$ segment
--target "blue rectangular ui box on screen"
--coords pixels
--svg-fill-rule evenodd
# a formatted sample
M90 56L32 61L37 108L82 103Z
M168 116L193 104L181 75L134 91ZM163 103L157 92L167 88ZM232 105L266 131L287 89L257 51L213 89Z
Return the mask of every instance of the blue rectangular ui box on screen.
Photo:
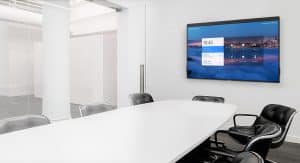
M241 20L228 21L204 23L193 24L189 24L187 28L187 78L207 79L228 80L248 81L269 82L280 82L279 42L279 17L272 17L268 18L261 18Z

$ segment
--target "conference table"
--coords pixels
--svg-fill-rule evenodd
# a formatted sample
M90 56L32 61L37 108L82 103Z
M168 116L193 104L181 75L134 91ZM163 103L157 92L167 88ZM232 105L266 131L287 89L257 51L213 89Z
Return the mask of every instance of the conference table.
M0 163L7 163L97 163L168 163L175 162L191 151L203 142L230 119L236 110L236 105L194 101L176 100L169 100L121 108L116 110L76 119L62 121L43 126L33 128L0 135Z

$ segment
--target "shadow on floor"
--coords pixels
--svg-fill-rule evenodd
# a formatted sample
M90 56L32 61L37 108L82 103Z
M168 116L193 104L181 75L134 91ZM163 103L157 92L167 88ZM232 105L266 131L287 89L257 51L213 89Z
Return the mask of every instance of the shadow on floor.
M300 149L300 144L286 142L279 148L269 150L268 159L274 161L278 163L300 163L300 153L299 155ZM196 159L199 163L199 160L203 160L203 158L207 159L207 153L206 155L204 150L203 152L201 145L202 146L204 147L208 145L202 144L184 157L182 160L178 161L178 163L193 163ZM238 144L235 140L229 137L228 135L220 134L219 141L225 142L226 146L231 149L238 150L242 150L243 146Z

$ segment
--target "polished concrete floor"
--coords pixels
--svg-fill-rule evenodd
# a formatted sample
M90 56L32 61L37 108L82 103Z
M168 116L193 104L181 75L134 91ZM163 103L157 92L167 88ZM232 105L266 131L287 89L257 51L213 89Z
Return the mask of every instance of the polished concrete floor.
M272 160L277 162L278 163L300 163L300 144L292 143L285 142L280 148L276 149L272 149L269 154L269 158Z
M269 150L268 159L274 161L278 163L300 163L300 144L286 142L279 148ZM239 145L238 144L238 143L227 135L221 135L221 141L226 142L228 147L235 149L240 149L243 147Z
M275 149L271 149L268 154L267 159L277 163L300 163L300 144L286 142L279 148ZM208 157L207 153L204 149L206 148L207 144L202 144L189 153L176 163L209 163L212 161L202 161L204 160L208 160L211 158L209 157ZM230 149L235 149L233 150L241 151L243 148L243 146L238 144L238 143L227 135L220 134L218 137L219 138L218 140L225 143L226 147Z

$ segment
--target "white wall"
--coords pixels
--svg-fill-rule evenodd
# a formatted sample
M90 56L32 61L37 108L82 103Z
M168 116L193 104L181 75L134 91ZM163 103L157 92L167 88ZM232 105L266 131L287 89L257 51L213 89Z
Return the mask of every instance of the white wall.
M117 45L116 32L109 32L107 33L102 33L90 35L86 35L74 37L71 38L71 50L70 69L71 77L70 81L71 85L70 93L71 97L71 103L80 104L102 103L116 105L117 103L117 59ZM34 95L37 97L42 97L42 73L41 69L42 65L41 58L42 60L42 50L41 52L42 44L40 43L35 43L34 62Z
M38 42L34 43L33 61L33 87L34 93L33 93L35 97L43 98L42 97L42 74L42 65L43 67L42 60L42 42Z
M109 32L103 34L103 101L105 104L116 105L117 105L117 36L116 32Z
M229 0L225 1L213 0L209 1L199 0L188 0L184 1L180 0L153 0L149 2L148 18L148 36L147 40L148 44L147 59L147 91L151 93L157 100L172 99L190 99L196 95L216 95L225 97L228 103L236 104L239 108L238 112L249 113L259 113L264 105L271 103L276 103L288 105L300 109L299 99L300 85L299 66L300 55L297 54L300 34L299 11L299 1L291 1L288 2L279 0L257 0L249 1ZM192 80L186 78L186 24L191 23L237 19L264 17L269 16L281 16L281 83L277 84L225 81L203 80ZM300 115L297 115L289 134L289 140L300 142Z
M9 64L10 62L10 72L9 70L10 78L10 88L11 90L10 95L13 96L26 95L33 94L33 54L34 48L33 46L35 42L41 41L41 36L39 28L18 24L11 24L9 30L9 44L8 48L9 48L10 59Z
M40 29L33 26L13 23L3 21L1 22L2 26L6 26L6 31L2 34L0 39L4 42L1 45L1 49L7 49L1 52L1 62L3 62L1 65L1 73L5 73L7 74L1 77L3 81L5 79L6 83L5 87L1 86L1 94L7 96L16 96L32 94L33 92L33 65L32 67L33 62L32 60L33 58L34 42L41 40Z
M117 30L118 23L117 22L117 13L110 13L106 14L92 17L90 18L84 19L77 21L72 22L71 25L71 34L74 35L85 34L92 33L109 31L113 31Z
M77 21L71 23L71 76L71 103L81 104L98 103L102 102L110 104L116 105L115 89L117 89L115 84L117 71L116 73L114 69L118 66L113 62L117 62L116 53L116 48L117 41L115 37L116 33L114 32L105 32L108 31L115 31L117 28L117 13L111 13L109 14L101 15ZM41 62L42 56L42 43L40 42L34 44L34 95L38 97L42 97L42 72L41 70L42 66ZM111 74L106 73L106 69L111 69ZM113 80L110 82L105 82L108 80ZM111 64L106 64L107 62Z
M71 79L71 102L80 104L99 103L103 103L117 105L117 40L115 31L118 29L118 20L117 18L118 14L114 12L76 21L71 22L71 36L81 36L72 38L72 60L71 65L73 65L71 71L72 76Z
M101 102L103 101L103 82L102 78L103 74L103 36L99 34L95 35L91 35L78 37L73 37L71 40L71 44L70 48L71 53L70 60L70 97L71 103L81 104L85 104ZM42 75L43 77L42 68L42 43L35 43L34 64L34 96L42 98L43 93L42 86Z
M84 104L95 103L103 101L103 35L97 35L88 36L80 37L75 37L71 39L71 103Z
M9 63L8 44L8 24L4 22L0 21L0 95L6 95L8 94L9 76Z
M110 14L100 15L86 19L82 19L78 21L72 21L71 26L71 33L72 37L71 46L71 103L85 104L99 102L115 105L117 104L117 43L116 32L106 32L108 31L117 31L117 13L108 13ZM9 96L29 95L33 94L37 97L42 97L42 66L42 36L41 26L35 25L27 25L20 23L13 23L6 21L0 21L0 64L0 95Z

